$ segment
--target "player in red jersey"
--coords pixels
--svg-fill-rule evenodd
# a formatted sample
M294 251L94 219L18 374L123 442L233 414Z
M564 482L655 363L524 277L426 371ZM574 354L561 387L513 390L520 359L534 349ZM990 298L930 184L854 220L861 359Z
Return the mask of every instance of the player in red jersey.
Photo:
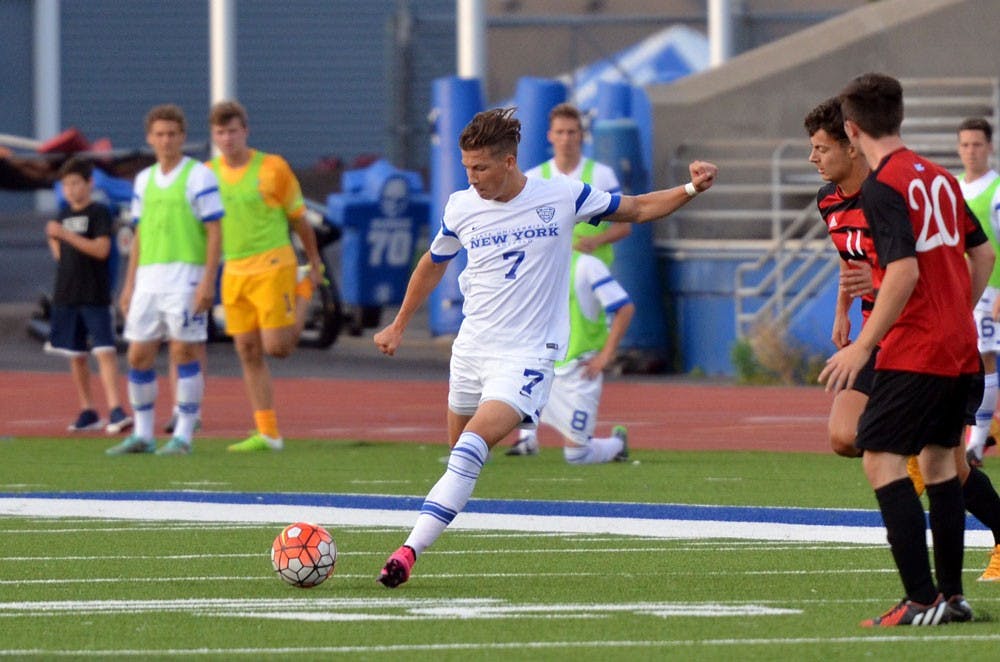
M839 99L831 98L816 107L803 121L811 140L810 160L828 183L817 193L817 205L831 238L841 257L840 284L832 336L835 347L841 348L849 344L851 328L849 310L854 298L860 296L863 323L873 308L882 273L879 268L873 239L862 209L860 194L862 183L871 171L860 150L851 145L844 131ZM840 456L859 457L863 454L855 445L858 420L868 401L874 376L875 350L851 388L840 391L835 397L828 424L831 447ZM918 495L924 491L924 484L915 455L907 461L907 469Z
M804 124L811 141L810 161L815 164L822 178L829 182L818 192L817 201L819 210L842 259L839 295L832 339L838 349L850 343L850 323L848 312L854 298L861 298L863 320L870 314L881 275L873 240L861 206L860 191L863 180L868 176L870 169L859 151L851 145L844 130L839 100L834 98L822 102L806 116ZM968 463L961 447L957 445L954 455L958 476L962 484L966 509L993 532L995 546L989 564L978 581L1000 581L1000 499L988 476ZM874 376L874 363L878 352L874 352L851 388L838 392L831 409L829 427L832 448L839 454L848 457L860 457L861 453L855 445L859 417L868 401ZM978 380L967 396L966 423L973 426L982 396L982 383ZM907 471L919 495L923 490L923 481L914 455L907 462Z
M862 186L862 205L884 273L876 302L857 339L831 356L819 378L832 392L851 387L876 346L880 344L872 393L860 420L856 444L862 451L865 474L874 489L906 596L885 614L862 622L865 627L940 623L971 620L973 612L962 595L962 557L964 549L964 505L952 449L960 445L968 387L979 369L976 333L971 312L993 267L993 250L964 203L958 183L946 170L906 148L899 134L902 117L902 88L897 80L881 74L867 74L853 80L840 95L845 131L873 170ZM930 520L935 552L936 587L928 559L923 508L906 474L906 457L918 453L930 503Z
M850 144L843 130L839 101L835 98L822 102L805 117L804 124L811 141L809 161L816 166L821 177L828 182L817 193L817 205L832 240L842 259L840 265L840 284L831 339L838 349L849 344L851 328L849 311L855 297L861 297L862 317L866 320L873 306L880 279L874 243L862 210L860 196L861 184L868 175L869 168L860 152ZM868 399L874 374L874 354L851 388L838 393L831 408L829 428L831 446L837 454L847 457L860 457L861 453L854 445L858 419Z

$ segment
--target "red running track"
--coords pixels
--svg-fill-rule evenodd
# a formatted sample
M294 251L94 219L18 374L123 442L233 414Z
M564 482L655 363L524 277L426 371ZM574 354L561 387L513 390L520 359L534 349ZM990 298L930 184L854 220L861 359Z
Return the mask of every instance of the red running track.
M608 381L605 386L598 434L607 434L614 423L629 426L631 448L694 450L751 450L827 452L826 421L832 397L817 387L753 387L643 381ZM384 381L274 378L274 392L280 427L285 438L384 440L444 443L447 384L443 381ZM77 415L76 398L68 373L2 372L0 376L0 436L70 436L65 427ZM207 377L201 436L239 439L245 437L254 424L240 378ZM157 410L157 430L169 414L170 400L165 380L161 377ZM542 432L542 445L560 445L553 430Z

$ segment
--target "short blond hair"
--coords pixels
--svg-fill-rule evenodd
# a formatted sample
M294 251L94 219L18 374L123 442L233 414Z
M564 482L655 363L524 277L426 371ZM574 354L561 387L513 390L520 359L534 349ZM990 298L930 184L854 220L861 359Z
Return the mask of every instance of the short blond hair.
M584 125L583 116L580 110L572 104L563 102L557 105L550 110L548 118L550 127L555 118L563 118L575 120L582 131Z
M248 114L245 108L238 101L232 100L223 100L213 105L210 111L209 118L209 122L210 126L222 126L228 123L234 119L239 119L245 129L248 125Z

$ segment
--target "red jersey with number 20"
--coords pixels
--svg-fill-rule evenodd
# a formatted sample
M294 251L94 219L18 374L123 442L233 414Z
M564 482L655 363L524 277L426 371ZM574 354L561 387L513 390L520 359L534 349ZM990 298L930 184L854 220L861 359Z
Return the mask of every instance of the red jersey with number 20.
M819 212L827 227L832 242L844 261L865 261L871 265L874 292L861 296L861 306L863 322L867 321L874 304L883 273L878 263L877 254L868 224L864 216L859 191L852 195L845 195L838 185L831 182L823 186L817 194L817 205Z
M904 147L885 157L862 185L862 204L882 266L900 259L916 257L919 269L919 279L901 314L882 340L875 369L905 371L944 376L955 376L979 371L977 335L971 309L971 280L965 256L966 247L978 245L988 240L968 211L958 181L945 169Z

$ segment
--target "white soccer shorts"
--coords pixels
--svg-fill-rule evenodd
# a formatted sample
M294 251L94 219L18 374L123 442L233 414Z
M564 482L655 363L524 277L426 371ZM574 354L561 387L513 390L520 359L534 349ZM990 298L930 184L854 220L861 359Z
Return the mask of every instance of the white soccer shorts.
M603 387L603 373L591 380L585 376L585 361L576 360L557 370L555 380L547 403L542 413L541 421L552 426L564 437L580 445L588 445L596 426L598 410Z
M974 310L974 317L978 334L978 348L980 353L1000 353L1000 325L992 316L992 308L997 297L1000 293L1000 289L987 286Z
M537 427L540 412L545 405L552 387L554 362L549 359L514 357L468 357L453 353L450 364L448 406L451 411L464 416L474 415L480 403L490 400L502 401L523 414L524 420L520 427L524 429L533 429Z
M172 293L160 293L138 292L133 295L130 303L123 334L126 340L134 342L144 342L167 339L190 343L198 343L207 341L208 318L206 313L194 315L190 312L194 295L194 289L188 292Z

